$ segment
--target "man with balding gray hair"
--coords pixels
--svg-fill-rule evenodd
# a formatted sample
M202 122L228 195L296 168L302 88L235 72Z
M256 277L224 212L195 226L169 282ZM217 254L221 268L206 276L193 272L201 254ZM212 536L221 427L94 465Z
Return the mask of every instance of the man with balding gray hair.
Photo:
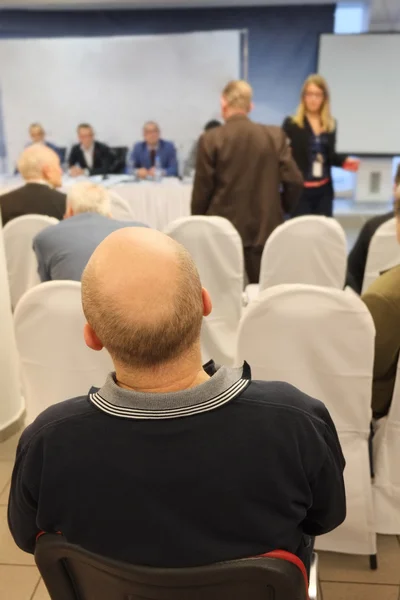
M303 190L303 178L292 156L287 137L281 128L252 122L248 116L253 109L253 90L246 81L234 80L227 84L221 95L221 112L226 123L203 134L199 140L191 209L193 215L221 216L231 221L241 236L244 248L245 266L250 283L258 283L262 254L266 241L275 228L283 222L285 213L290 213L297 203Z
M66 195L54 189L62 186L62 172L58 155L51 149L41 143L30 145L23 151L18 162L18 169L25 182L24 186L0 196L0 207L3 226L11 220L17 217L29 214L40 214L62 219L65 211Z
M71 187L67 196L67 206L64 221L43 230L34 238L33 246L38 262L38 270L41 281L60 280L71 280L80 281L84 269L95 248L112 232L128 226L146 226L142 223L119 221L111 218L111 204L109 191L103 187L92 182L80 182Z
M95 250L82 276L82 303L87 322L84 329L85 342L93 351L109 350L115 368L100 389L92 389L84 396L50 406L23 434L18 447L11 487L8 516L11 533L21 549L33 553L38 532L62 532L68 541L96 553L133 564L161 567L191 567L262 554L277 548L296 553L308 566L312 544L310 536L322 534L338 526L345 518L344 461L333 422L323 404L285 383L252 381L250 367L245 363L237 368L217 367L212 361L202 367L200 336L202 321L212 310L210 295L203 289L193 260L183 247L158 231L140 228L125 228L110 235Z

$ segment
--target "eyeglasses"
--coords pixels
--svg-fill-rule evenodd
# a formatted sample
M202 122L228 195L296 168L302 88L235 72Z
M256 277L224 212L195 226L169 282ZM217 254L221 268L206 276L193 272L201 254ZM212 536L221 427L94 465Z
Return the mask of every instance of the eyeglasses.
M324 98L324 93L322 92L305 92L304 96L305 95L307 97L314 97L320 99L320 98Z

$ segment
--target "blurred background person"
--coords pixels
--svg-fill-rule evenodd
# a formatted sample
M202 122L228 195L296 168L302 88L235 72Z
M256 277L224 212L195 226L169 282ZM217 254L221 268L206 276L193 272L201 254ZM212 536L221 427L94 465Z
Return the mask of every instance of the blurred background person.
M195 141L191 149L188 157L185 164L184 173L183 172L184 177L191 177L195 169L197 156L198 142L199 141ZM219 121L214 119L207 122L204 127L203 131L205 132L217 127L221 126L222 123Z
M116 161L116 157L110 147L103 143L97 141L92 126L86 123L81 123L77 129L79 143L73 146L70 153L68 161L70 167L69 172L72 177L87 175L105 175L114 171Z
M204 133L199 141L191 208L193 215L205 215L226 217L233 224L242 237L247 275L250 283L257 283L259 279L261 256L266 240L275 228L284 221L284 213L292 212L301 194L303 187L303 178L291 154L286 137L281 128L253 123L248 116L252 108L252 88L246 81L231 81L222 92L221 107L225 124Z
M41 124L37 123L32 123L29 128L29 135L31 139L31 143L29 145L37 143L42 143L57 153L60 159L61 164L65 157L65 151L59 147L54 144L50 142L46 139L46 133L44 129Z
M17 217L29 214L39 214L51 216L61 220L64 216L66 205L66 195L54 189L62 186L62 171L59 157L54 150L41 143L35 143L24 150L18 161L18 169L25 182L24 186L0 196L0 206L3 226L9 221Z
M356 293L361 294L365 272L366 265L370 243L373 236L379 227L394 216L393 210L384 214L375 216L370 219L364 224L354 245L349 255L348 262L348 266L347 283ZM396 198L400 192L400 163L396 172L393 191Z
M391 405L396 378L400 347L400 264L382 274L367 290L362 297L372 316L376 328L374 373L372 399L373 418L378 419L387 415ZM396 217L397 231L397 238L400 245L400 185L395 193L394 213Z
M300 104L295 115L286 118L282 126L289 140L293 156L304 177L304 190L300 200L292 212L292 216L299 216L309 214L331 217L333 213L333 205L334 193L331 172L331 167L340 167L353 172L358 171L359 161L336 153L336 123L331 114L329 89L325 79L319 75L313 74L307 78L302 88Z
M32 243L38 262L38 270L41 281L60 280L71 280L80 281L84 269L95 248L112 232L125 227L139 226L147 227L141 223L115 220L111 218L111 205L109 191L99 185L89 182L80 182L71 187L68 192L65 219L57 225L46 228L37 235Z
M160 129L157 123L153 121L149 121L144 124L143 131L144 141L136 143L133 148L131 156L132 164L137 176L141 179L152 178L156 176L156 168L160 169L162 176L178 177L178 168L176 148L172 142L161 139Z

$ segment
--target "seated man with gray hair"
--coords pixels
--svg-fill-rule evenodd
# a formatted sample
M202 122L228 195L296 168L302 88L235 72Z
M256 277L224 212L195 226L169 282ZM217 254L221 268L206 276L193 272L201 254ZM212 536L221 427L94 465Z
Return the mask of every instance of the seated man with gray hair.
M202 367L200 334L203 320L212 310L210 294L202 287L192 256L180 245L155 229L126 228L113 233L100 244L91 257L82 277L82 304L87 323L83 331L86 344L95 352L107 348L115 367L100 389L93 388L82 396L49 406L23 434L18 446L10 493L8 520L13 538L22 550L33 553L39 532L61 532L68 541L88 550L127 563L157 567L191 567L259 555L279 548L295 553L308 565L312 546L311 536L323 534L338 526L345 519L344 461L335 427L325 406L287 383L252 380L248 363L232 368L210 362ZM62 342L55 331L55 345Z
M23 151L18 161L18 170L25 181L25 185L0 196L0 204L1 216L3 225L15 218L29 214L40 214L62 219L65 211L66 195L54 189L62 186L62 173L59 156L51 149L41 143L37 143L30 146Z
M84 269L95 248L111 233L119 229L130 226L146 227L146 225L136 222L119 221L111 218L111 206L109 192L102 186L89 182L82 182L72 186L67 195L67 207L64 220L57 225L48 227L42 231L34 238L33 246L38 262L38 270L41 281L60 280L71 280L80 281Z

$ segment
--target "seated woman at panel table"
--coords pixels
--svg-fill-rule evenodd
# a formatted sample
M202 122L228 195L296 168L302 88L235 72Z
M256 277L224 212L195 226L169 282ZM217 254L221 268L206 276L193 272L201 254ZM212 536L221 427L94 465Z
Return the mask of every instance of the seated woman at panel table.
M395 384L400 348L400 265L382 274L368 289L362 297L373 318L376 330L374 371L372 405L373 415L376 420L388 414L391 404ZM400 244L400 187L398 187L395 196L395 214L397 221L397 237Z
M105 188L90 182L80 182L71 187L67 196L67 208L64 220L43 230L34 238L33 246L38 262L38 270L41 281L60 280L71 280L80 281L84 269L92 254L97 247L108 235L117 230L128 227L148 227L140 222L119 221L111 218L111 209L109 193Z

